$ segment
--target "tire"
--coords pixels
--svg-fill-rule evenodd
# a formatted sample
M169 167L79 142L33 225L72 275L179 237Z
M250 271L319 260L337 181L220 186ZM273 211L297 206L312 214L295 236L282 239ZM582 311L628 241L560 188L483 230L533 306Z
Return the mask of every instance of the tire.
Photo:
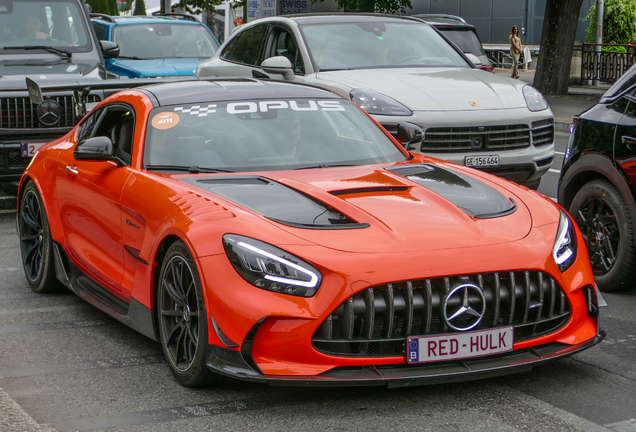
M194 260L186 245L181 241L177 241L171 245L163 259L158 287L158 299L157 310L161 343L166 360L173 374L180 384L190 387L199 387L211 385L219 382L221 377L210 371L205 364L205 353L208 339L207 324L207 316L200 279Z
M17 221L22 263L26 278L32 290L38 293L45 293L58 292L63 289L63 285L58 281L55 271L54 252L47 216L38 190L33 182L29 182L25 187L21 198Z
M614 185L609 180L593 180L582 187L576 194L570 206L569 211L580 229L585 241L596 282L601 290L607 292L621 292L633 287L636 274L636 255L634 243L632 221L624 198Z

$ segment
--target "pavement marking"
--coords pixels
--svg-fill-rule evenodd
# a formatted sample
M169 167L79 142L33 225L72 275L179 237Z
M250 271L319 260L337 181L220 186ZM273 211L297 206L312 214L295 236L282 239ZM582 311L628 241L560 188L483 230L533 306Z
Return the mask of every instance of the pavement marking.
M42 432L43 430L37 422L30 416L0 387L0 429L4 432Z
M556 118L556 117L553 119L558 120L564 121L571 122L572 118Z
M605 427L610 429L616 432L636 432L636 419L630 419L624 421L612 423L610 424L606 424Z
M14 272L19 270L19 268L17 267L8 267L6 268L0 268L0 272Z
M92 360L63 364L46 364L30 366L16 367L4 367L0 368L0 379L7 378L17 378L41 375L71 373L90 370L111 369L159 364L165 363L165 357L161 354L153 354L149 355L103 360Z
M19 325L12 325L0 326L0 334L25 333L39 331L69 329L94 327L112 325L118 322L112 319L110 320L92 320L74 321L50 323L31 324Z
M555 151L554 153L559 155L563 155L566 153L562 152Z
M555 173L560 173L561 171L562 170L554 169L550 169L547 171Z

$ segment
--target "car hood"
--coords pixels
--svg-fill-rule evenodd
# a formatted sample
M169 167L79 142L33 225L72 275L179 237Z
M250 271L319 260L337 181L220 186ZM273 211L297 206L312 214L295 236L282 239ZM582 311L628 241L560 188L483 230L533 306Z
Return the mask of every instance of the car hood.
M144 77L171 76L190 76L194 74L198 64L205 60L196 58L175 58L171 59L138 60L116 59L111 63L115 66L119 66L136 72Z
M532 226L531 214L512 187L507 188L461 171L450 169L451 165L425 163L421 164L400 164L389 167L373 166L268 172L257 175L208 176L204 175L180 177L181 181L188 182L199 193L203 190L216 197L214 201L225 200L224 206L238 205L297 237L328 248L352 252L402 252L474 247L516 241L528 235ZM276 244L275 239L260 239Z
M84 79L93 82L97 79L101 78L99 67L95 67L87 64L67 62L39 63L35 61L31 62L19 61L0 61L0 90L27 90L26 81L26 77L41 81L46 80L47 84L81 83Z
M415 111L460 111L471 110L523 108L527 106L521 90L524 84L511 79L476 69L464 68L397 68L393 69L369 69L319 72L316 77L318 82L328 87L330 82L352 88L372 89L394 99Z

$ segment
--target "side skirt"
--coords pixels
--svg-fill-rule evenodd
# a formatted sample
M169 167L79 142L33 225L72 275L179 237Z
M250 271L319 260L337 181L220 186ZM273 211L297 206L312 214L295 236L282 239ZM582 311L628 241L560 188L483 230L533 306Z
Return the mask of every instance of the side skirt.
M86 301L122 323L155 341L159 341L158 333L152 311L144 305L132 297L130 303L125 302L108 291L75 266L60 244L54 241L54 252L56 276L67 288Z

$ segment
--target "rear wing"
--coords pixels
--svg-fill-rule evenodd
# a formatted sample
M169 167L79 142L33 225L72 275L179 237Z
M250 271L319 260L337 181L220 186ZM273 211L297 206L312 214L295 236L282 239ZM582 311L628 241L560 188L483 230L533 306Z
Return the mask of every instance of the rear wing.
M122 90L126 90L148 85L198 80L200 79L194 76L190 78L145 78L104 80L98 79L93 80L71 81L62 84L56 83L50 84L43 82L39 82L27 77L26 81L29 97L31 101L34 105L40 105L46 98L47 94L65 91L72 91L73 95L73 103L76 117L82 119L95 104L88 103L88 97L91 91L98 90L104 90L104 96L108 96ZM209 81L212 79L202 79L201 80Z

